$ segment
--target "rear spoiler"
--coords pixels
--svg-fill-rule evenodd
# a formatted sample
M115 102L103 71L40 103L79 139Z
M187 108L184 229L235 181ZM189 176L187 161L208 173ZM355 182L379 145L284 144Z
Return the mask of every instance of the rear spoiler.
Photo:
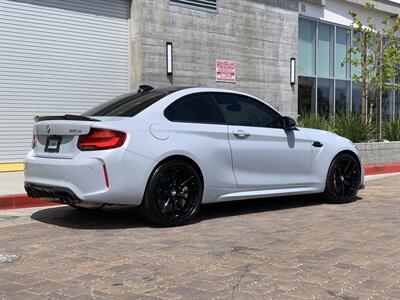
M71 115L67 114L63 116L36 116L34 119L35 122L45 121L52 120L68 120L81 121L85 121L100 122L100 120L99 120L85 116L79 115Z

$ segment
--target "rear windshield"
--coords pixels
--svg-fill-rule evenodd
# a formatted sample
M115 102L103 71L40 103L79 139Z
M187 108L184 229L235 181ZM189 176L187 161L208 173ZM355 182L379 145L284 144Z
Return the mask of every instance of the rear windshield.
M84 116L119 116L132 117L139 113L159 100L177 90L155 90L150 92L140 93L135 93L125 94L108 101L97 106L83 113Z

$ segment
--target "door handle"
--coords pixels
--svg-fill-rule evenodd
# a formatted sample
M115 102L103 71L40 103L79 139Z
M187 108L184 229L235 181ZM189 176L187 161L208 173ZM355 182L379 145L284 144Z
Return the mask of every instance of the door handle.
M320 142L318 141L314 141L316 142L313 142L312 146L315 147L319 148L323 147L323 144Z
M249 137L250 135L251 134L247 132L242 130L238 130L233 132L234 136L240 139L244 139Z

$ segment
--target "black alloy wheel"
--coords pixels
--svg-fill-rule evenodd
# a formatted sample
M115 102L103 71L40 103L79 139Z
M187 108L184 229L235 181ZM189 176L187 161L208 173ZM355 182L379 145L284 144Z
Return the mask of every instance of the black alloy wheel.
M361 171L359 162L351 155L347 153L342 153L337 156L333 161L330 167L327 179L326 186L325 194L326 198L329 202L336 203L347 203L351 202L355 200L360 187L361 179Z
M176 226L188 223L196 214L201 204L203 191L202 183L199 175L195 168L188 162L179 160L173 160L165 163L156 168L150 179L146 189L145 196L141 208L143 215L149 220L163 226Z

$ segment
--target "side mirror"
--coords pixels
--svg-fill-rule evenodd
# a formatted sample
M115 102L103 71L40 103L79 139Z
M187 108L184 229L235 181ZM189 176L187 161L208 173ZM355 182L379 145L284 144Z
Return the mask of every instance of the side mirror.
M293 118L285 116L282 118L283 126L284 130L297 130L297 126L296 122Z

